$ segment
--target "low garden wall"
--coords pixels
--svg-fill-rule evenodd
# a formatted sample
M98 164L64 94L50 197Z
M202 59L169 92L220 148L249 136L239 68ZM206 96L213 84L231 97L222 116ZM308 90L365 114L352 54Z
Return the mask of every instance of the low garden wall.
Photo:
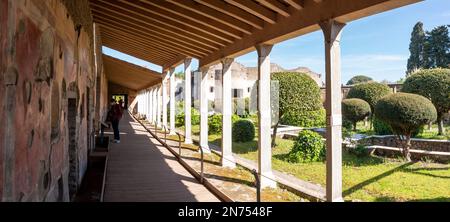
M422 139L412 138L411 141L412 149L421 150L431 151L446 152L450 152L450 140L442 140ZM401 143L396 136L388 135L390 136L373 136L360 140L359 143L365 145L376 145L392 147L397 147L402 148ZM448 156L429 155L425 154L411 153L412 158L418 160L422 159L424 157L441 162L445 162L450 161L450 157ZM377 150L376 153L378 155L384 155L389 156L398 155L399 152L387 150Z

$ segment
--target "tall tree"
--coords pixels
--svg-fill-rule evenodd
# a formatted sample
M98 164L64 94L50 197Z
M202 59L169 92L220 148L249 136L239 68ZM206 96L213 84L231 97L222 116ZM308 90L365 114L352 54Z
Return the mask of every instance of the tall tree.
M438 26L431 31L426 34L428 34L427 43L428 41L427 51L429 55L429 68L447 68L450 63L450 40L449 31L447 26Z
M418 22L414 27L411 36L411 40L409 48L411 54L408 60L407 67L407 74L408 74L415 71L416 70L424 67L424 57L423 59L424 51L424 46L426 41L426 37L425 33L423 29L423 24L422 22Z

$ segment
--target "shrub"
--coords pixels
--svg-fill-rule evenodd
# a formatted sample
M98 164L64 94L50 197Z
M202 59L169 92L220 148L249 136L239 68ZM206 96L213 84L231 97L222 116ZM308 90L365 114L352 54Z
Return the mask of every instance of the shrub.
M199 125L200 123L200 113L196 110L197 109L191 108L191 125ZM180 127L185 125L185 114L186 113L182 112L178 114L177 114L175 119L176 127Z
M353 130L356 130L356 126L357 122L363 120L368 116L371 114L371 110L370 106L366 101L359 99L346 99L342 101L342 111L344 118L352 122L353 126Z
M298 126L305 127L321 127L325 126L326 122L326 112L324 108L314 111L307 111L300 113L296 113L288 112L284 114L282 119L280 121L281 124Z
M249 120L245 119L242 119L237 121L233 124L232 133L233 141L238 142L246 142L253 141L255 137L255 127L253 123Z
M325 155L325 145L323 141L321 136L317 133L309 130L302 130L299 134L296 140L292 149L288 155L290 163L291 162L297 163L302 162L307 162L320 161L324 159Z
M388 124L376 117L373 120L373 128L376 135L392 135L393 133L391 128L389 124Z
M391 90L387 85L375 82L370 82L368 83L364 83L358 84L352 87L349 92L347 98L354 98L361 99L365 101L369 104L372 111L373 111L376 104L378 100L387 95L391 93Z
M450 110L450 69L441 69L428 69L420 70L414 73L408 77L405 81L403 85L402 91L404 92L418 94L423 96L431 100L437 111L437 118L439 133L439 135L443 135L443 118L446 113Z
M311 112L318 112L322 107L320 92L320 89L316 82L307 74L294 72L279 72L277 73L273 73L271 77L272 81L278 81L279 109L279 120L283 120L284 125L285 124L301 126L306 121L305 118L309 118L311 116ZM273 124L275 125L272 140L272 146L275 146L275 136L277 132L278 124L281 122L279 121ZM284 117L286 114L291 117Z
M215 114L208 117L208 134L217 134L221 133L222 129L222 115L220 114ZM240 117L236 115L232 115L232 122L234 123L240 119Z
M414 94L404 93L396 93L383 98L377 103L375 111L377 114L377 118L389 124L393 132L398 135L403 144L403 154L407 161L411 161L409 150L411 146L410 140L414 131L416 131L426 124L436 120L437 114L436 109L430 100L422 96Z
M361 83L369 82L373 81L373 79L367 76L362 75L358 75L353 77L347 82L346 86L347 85L355 85Z

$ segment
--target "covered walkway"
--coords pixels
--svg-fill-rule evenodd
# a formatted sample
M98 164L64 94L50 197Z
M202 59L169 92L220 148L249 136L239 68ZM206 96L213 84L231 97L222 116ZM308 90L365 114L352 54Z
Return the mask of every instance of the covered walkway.
M121 138L121 144L112 144L110 148L107 167L103 201L108 202L139 202L143 201L148 202L193 202L197 201L206 202L214 202L219 201L214 195L201 184L184 168L179 164L174 156L164 147L160 144L137 122L128 114L125 114L120 124Z

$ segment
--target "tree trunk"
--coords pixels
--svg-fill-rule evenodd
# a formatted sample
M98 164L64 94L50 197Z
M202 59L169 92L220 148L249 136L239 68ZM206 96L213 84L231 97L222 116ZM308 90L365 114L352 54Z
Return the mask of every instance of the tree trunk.
M437 121L438 129L438 135L444 135L443 129L444 131L444 129L442 117L441 115L438 115Z
M353 125L353 131L356 131L357 122L354 122Z
M369 130L373 130L373 123L374 115L371 115L370 118L370 126Z
M407 162L411 162L411 156L410 152L411 144L411 137L412 136L408 135L407 134L405 144L403 148L403 153L405 158Z
M368 125L368 118L367 116L364 120L364 127L366 127L367 129Z
M431 121L428 125L428 130L430 130L431 132L432 128L432 123Z
M274 127L272 138L272 141L271 145L273 149L276 145L276 141L277 131L279 123L280 122L277 122Z

